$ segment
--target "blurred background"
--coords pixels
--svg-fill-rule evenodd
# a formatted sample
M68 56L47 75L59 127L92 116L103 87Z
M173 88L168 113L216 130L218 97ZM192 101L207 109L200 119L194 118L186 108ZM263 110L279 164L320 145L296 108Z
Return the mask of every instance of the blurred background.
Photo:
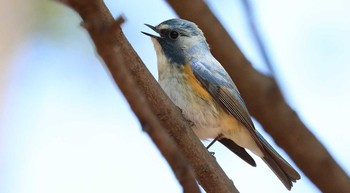
M18 0L7 1L1 0L0 5L0 58L0 193L66 193L125 192L129 193L150 192L182 192L180 187L168 165L145 133L141 129L137 120L98 56L86 31L79 26L81 19L77 14L67 7L54 1ZM251 0L258 27L272 60L277 79L287 100L305 123L325 146L349 175L350 172L350 154L348 118L350 114L350 1L342 0L311 0L307 1ZM109 0L105 2L115 17L123 13L127 20L123 27L123 31L152 74L157 77L155 53L150 38L139 32L149 30L143 23L155 25L163 21L177 16L165 2L160 0L142 1ZM220 144L215 144L211 150L215 152L216 159L241 192L288 192L282 184L262 161L255 156L258 166L254 168L245 163ZM208 0L207 3L249 59L260 72L268 72L249 29L241 0ZM303 175L301 180L294 185L292 192L318 192L317 188ZM262 134L292 163L288 156L276 146L267 134Z

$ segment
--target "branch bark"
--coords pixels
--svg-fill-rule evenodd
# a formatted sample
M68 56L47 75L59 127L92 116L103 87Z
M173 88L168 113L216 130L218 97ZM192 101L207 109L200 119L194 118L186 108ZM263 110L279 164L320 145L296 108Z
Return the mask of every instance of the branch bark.
M242 53L221 24L202 0L194 0L190 1L180 0L166 0L180 17L193 21L202 29L212 49L213 55L220 61L237 85L251 113L262 125L267 132L271 135L278 145L284 149L308 178L323 192L348 192L350 189L350 181L348 176L336 162L325 148L309 130L299 118L295 111L286 103L274 79L266 76L256 71Z
M181 113L161 89L155 80L126 39L119 26L119 23L114 20L104 3L100 0L60 0L78 12L84 21L82 25L86 28L95 44L97 51L105 62L112 76L127 99L133 110L138 117L143 127L149 134L171 166L180 182L186 191L184 192L196 192L200 191L193 185L194 180L191 172L185 162L177 152L175 145L172 145L172 140L162 133L162 127L152 114L155 113L174 140L193 168L199 182L208 193L229 193L238 192L233 183L226 175L214 159L208 152L201 143L190 128L188 123L183 117ZM152 109L151 112L148 103Z
M120 26L123 21L122 17L118 18L115 22L107 24L101 17L89 17L91 18L85 20L82 24L88 31L95 44L99 54L105 62L115 82L123 93L130 105L132 109L137 116L143 128L149 135L169 164L183 188L185 193L201 193L195 179L192 169L185 158L181 153L173 140L162 126L155 115L154 115L145 98L138 88L129 71L127 70L125 61L121 52L121 48L117 45L114 36L116 33L121 31ZM76 1L67 1L67 3L78 12L83 12L84 8L86 8L88 4L81 4Z

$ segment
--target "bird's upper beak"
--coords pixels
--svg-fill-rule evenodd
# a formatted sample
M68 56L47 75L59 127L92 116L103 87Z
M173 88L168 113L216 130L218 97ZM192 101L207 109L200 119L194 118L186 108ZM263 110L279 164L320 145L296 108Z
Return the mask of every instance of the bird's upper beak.
M152 38L156 38L157 39L161 37L159 36L158 36L148 33L142 31L140 32L146 35L151 37ZM160 33L158 29L155 27L151 25L147 24L145 24L145 25L153 30L159 34Z

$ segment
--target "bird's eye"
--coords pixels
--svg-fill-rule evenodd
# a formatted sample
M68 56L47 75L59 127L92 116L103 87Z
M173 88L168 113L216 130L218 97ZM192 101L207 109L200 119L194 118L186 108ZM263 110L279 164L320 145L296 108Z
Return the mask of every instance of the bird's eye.
M177 31L171 31L169 34L169 36L170 38L175 40L176 39L178 38L179 34Z

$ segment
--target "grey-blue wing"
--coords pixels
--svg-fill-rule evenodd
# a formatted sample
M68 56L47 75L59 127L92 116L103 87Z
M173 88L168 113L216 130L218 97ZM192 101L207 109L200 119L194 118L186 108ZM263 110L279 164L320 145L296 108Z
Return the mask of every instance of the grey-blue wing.
M285 161L259 133L255 128L250 117L244 102L233 82L223 68L216 63L210 64L203 63L196 61L191 64L191 69L196 77L201 83L203 87L205 87L217 102L219 104L231 114L247 128L251 134L251 135L264 154L263 160L274 172L287 188L290 190L292 186L292 183L301 178L300 176L289 163ZM237 148L232 151L249 163L250 159L248 153ZM247 159L247 153L249 157Z
M223 69L220 69L221 66L206 66L198 62L196 62L191 65L191 69L196 77L205 88L206 88L216 101L219 104L230 113L238 120L243 124L253 133L255 129L246 107L237 89L234 84L230 78ZM256 166L254 159L248 154L244 148L239 146L233 141L230 139L225 138L218 140L234 153L249 164L253 166ZM255 137L257 135L251 135Z
M196 61L191 64L191 69L196 77L200 82L209 92L220 105L221 105L248 129L254 136L255 128L249 114L245 104L232 80L226 72L221 66L217 66L213 65L211 66L204 63L198 62L200 61Z

